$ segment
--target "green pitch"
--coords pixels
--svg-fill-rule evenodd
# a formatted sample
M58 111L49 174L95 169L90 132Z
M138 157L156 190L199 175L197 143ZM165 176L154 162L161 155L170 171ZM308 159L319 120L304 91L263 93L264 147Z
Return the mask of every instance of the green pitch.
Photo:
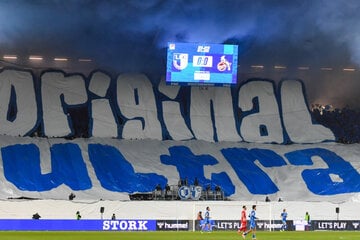
M0 232L0 239L3 240L78 240L242 240L242 237L235 232L231 232L227 231L225 232L217 231L219 232L205 233L201 234L200 232ZM360 231L352 232L337 231L315 232L257 232L257 240L355 240L360 239ZM251 236L247 235L246 239L251 240Z

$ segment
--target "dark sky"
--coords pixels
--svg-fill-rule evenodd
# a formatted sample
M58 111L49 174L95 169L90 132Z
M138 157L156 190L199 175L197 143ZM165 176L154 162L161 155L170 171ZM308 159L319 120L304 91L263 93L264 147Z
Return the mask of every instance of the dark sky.
M239 44L240 77L256 77L250 66L259 64L271 69L275 65L285 65L288 70L280 75L275 72L258 74L275 78L304 78L309 84L316 82L311 97L312 101L323 98L334 104L336 99L337 103L353 105L360 100L350 97L359 89L360 47L360 0L354 0L179 0L48 0L0 0L0 54L14 54L24 57L37 54L45 57L64 56L74 59L83 58L91 58L96 63L95 67L116 73L132 71L163 75L165 71L166 43L170 41L219 43ZM346 82L344 91L332 91L334 85L339 85L338 79ZM301 66L309 66L310 70L305 75L291 70ZM343 68L356 68L350 77L343 72ZM333 70L324 74L318 69L329 66ZM71 71L77 71L68 66Z

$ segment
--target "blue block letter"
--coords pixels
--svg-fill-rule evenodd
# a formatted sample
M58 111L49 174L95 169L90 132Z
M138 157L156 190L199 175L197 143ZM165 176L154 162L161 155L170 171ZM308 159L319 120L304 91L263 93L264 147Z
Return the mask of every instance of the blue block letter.
M312 157L319 157L328 165L328 169L307 169L302 172L302 176L309 190L314 193L320 195L333 195L347 193L360 192L360 174L352 167L350 163L346 161L335 153L329 150L320 148L314 148L310 149L298 150L285 154L291 164L296 165L313 165Z
M163 176L152 173L136 173L133 167L124 157L119 150L112 146L97 144L89 144L88 148L89 158L95 170L97 177L104 188L111 191L132 193L135 192L149 192L154 190L157 184L165 185L167 183L167 179Z
M249 150L245 148L229 148L227 149L223 149L222 153L237 174L239 178L246 186L250 193L255 194L270 194L275 193L279 190L278 188L264 171L261 170L255 163L256 159L265 167L277 167L287 165L283 158L271 150L263 149L253 149Z
M91 182L84 162L82 158L80 148L75 144L56 144L51 147L51 166L52 172L43 174L41 173L40 164L40 153L38 147L34 144L23 145L17 144L0 149L2 154L5 178L12 183L19 189L25 191L48 191L62 184L65 184L74 190L85 190L91 188Z

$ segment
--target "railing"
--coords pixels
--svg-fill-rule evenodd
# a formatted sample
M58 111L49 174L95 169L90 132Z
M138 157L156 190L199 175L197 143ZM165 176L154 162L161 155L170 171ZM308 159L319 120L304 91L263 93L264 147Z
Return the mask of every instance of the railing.
M140 193L130 194L130 200L184 200L179 195L179 189L181 186L176 185L172 185L165 189L159 189L155 190L152 192ZM203 190L202 188L200 196L197 200L210 200L214 201L221 200L227 200L224 196L224 192L220 189L214 190L209 189ZM195 199L190 199L193 200Z

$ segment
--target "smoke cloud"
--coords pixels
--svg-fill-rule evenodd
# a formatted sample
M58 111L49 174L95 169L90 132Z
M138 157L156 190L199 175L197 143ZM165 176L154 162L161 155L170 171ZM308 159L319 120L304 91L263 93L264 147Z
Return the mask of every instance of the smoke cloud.
M356 27L360 20L360 2L356 0L294 0L290 1L274 0L260 0L256 1L240 0L146 0L101 1L81 0L62 1L58 0L14 0L0 2L0 53L22 55L37 54L47 56L66 56L72 58L88 57L96 60L97 67L112 72L143 72L155 76L163 75L165 71L166 45L168 41L223 43L239 44L240 77L265 77L277 80L284 78L299 78L305 81L311 102L329 103L340 106L349 105L354 106L360 102L355 89L359 89L360 49L360 28ZM253 74L250 66L259 64L270 70L275 65L287 65L287 71L278 73L273 71ZM309 66L309 70L305 73L295 70L300 66ZM345 73L343 68L356 68L355 72ZM322 67L332 68L331 72L320 71Z

